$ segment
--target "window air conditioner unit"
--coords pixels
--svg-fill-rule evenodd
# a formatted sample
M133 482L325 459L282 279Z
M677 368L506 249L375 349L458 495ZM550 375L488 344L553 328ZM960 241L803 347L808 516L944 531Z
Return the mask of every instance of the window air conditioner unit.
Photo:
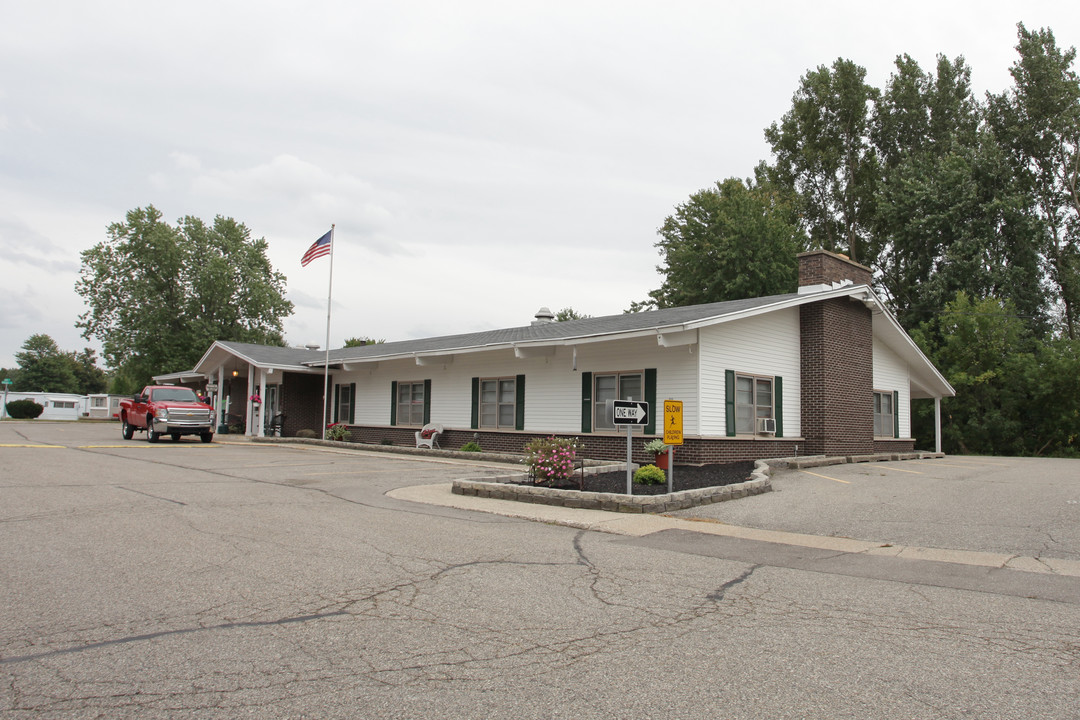
M772 418L757 418L757 432L760 434L768 434L775 435L776 431L776 421Z

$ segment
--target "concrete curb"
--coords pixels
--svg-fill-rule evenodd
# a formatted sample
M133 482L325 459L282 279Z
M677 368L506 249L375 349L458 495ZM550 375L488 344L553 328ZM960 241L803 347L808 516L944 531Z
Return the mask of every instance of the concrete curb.
M996 569L1004 569L1041 574L1080 577L1080 561L1048 558L1035 558L997 553L960 550L916 547L830 536L820 536L729 525L721 522L682 518L646 513L629 514L592 509L525 503L515 500L455 494L450 483L403 487L388 492L387 496L400 500L487 513L512 518L621 535L639 537L666 530L678 530L764 542L825 550L848 554L859 554L958 564Z

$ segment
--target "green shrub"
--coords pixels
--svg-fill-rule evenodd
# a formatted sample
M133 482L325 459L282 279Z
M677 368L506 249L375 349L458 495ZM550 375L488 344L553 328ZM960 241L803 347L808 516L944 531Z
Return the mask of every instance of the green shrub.
M317 433L313 430L308 428L304 428L296 432L296 437L300 438L313 439L318 437Z
M380 440L380 445L388 446L392 446L394 444L392 439L388 438L384 438Z
M481 452L482 449L478 442L474 441L470 441L462 446L460 450L464 452Z
M639 468L633 475L633 482L643 484L665 484L667 480L665 472L654 465L646 465Z
M5 405L6 411L9 416L14 419L34 419L40 416L44 410L44 406L29 399L13 400Z

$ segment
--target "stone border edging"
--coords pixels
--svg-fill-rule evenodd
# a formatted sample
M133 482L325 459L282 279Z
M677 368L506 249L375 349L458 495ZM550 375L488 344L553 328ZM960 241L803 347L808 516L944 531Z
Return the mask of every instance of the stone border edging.
M771 491L770 468L766 461L757 460L750 480L729 485L681 491L656 495L631 495L616 493L594 493L534 486L510 484L526 479L524 474L483 480L455 480L452 485L452 492L459 495L483 497L566 507L629 513L663 513L760 494ZM596 468L596 472L606 472L607 468Z

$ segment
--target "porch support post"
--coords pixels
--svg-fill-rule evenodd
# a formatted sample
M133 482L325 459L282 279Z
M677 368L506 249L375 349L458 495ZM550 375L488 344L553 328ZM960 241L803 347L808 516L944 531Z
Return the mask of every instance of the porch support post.
M262 401L259 406L256 436L261 437L265 436L265 408L267 403L266 388L266 369L260 369L260 385L258 394Z
M226 424L224 412L224 386L225 376L224 367L222 364L218 369L217 391L215 395L215 433L217 430L217 426L221 424Z
M942 433L941 410L941 397L939 396L934 398L935 408L935 450L938 454L942 452Z
M255 388L254 367L249 364L247 374L247 390L245 398L246 431L245 434L251 437L254 433L254 420L250 398L254 394Z

